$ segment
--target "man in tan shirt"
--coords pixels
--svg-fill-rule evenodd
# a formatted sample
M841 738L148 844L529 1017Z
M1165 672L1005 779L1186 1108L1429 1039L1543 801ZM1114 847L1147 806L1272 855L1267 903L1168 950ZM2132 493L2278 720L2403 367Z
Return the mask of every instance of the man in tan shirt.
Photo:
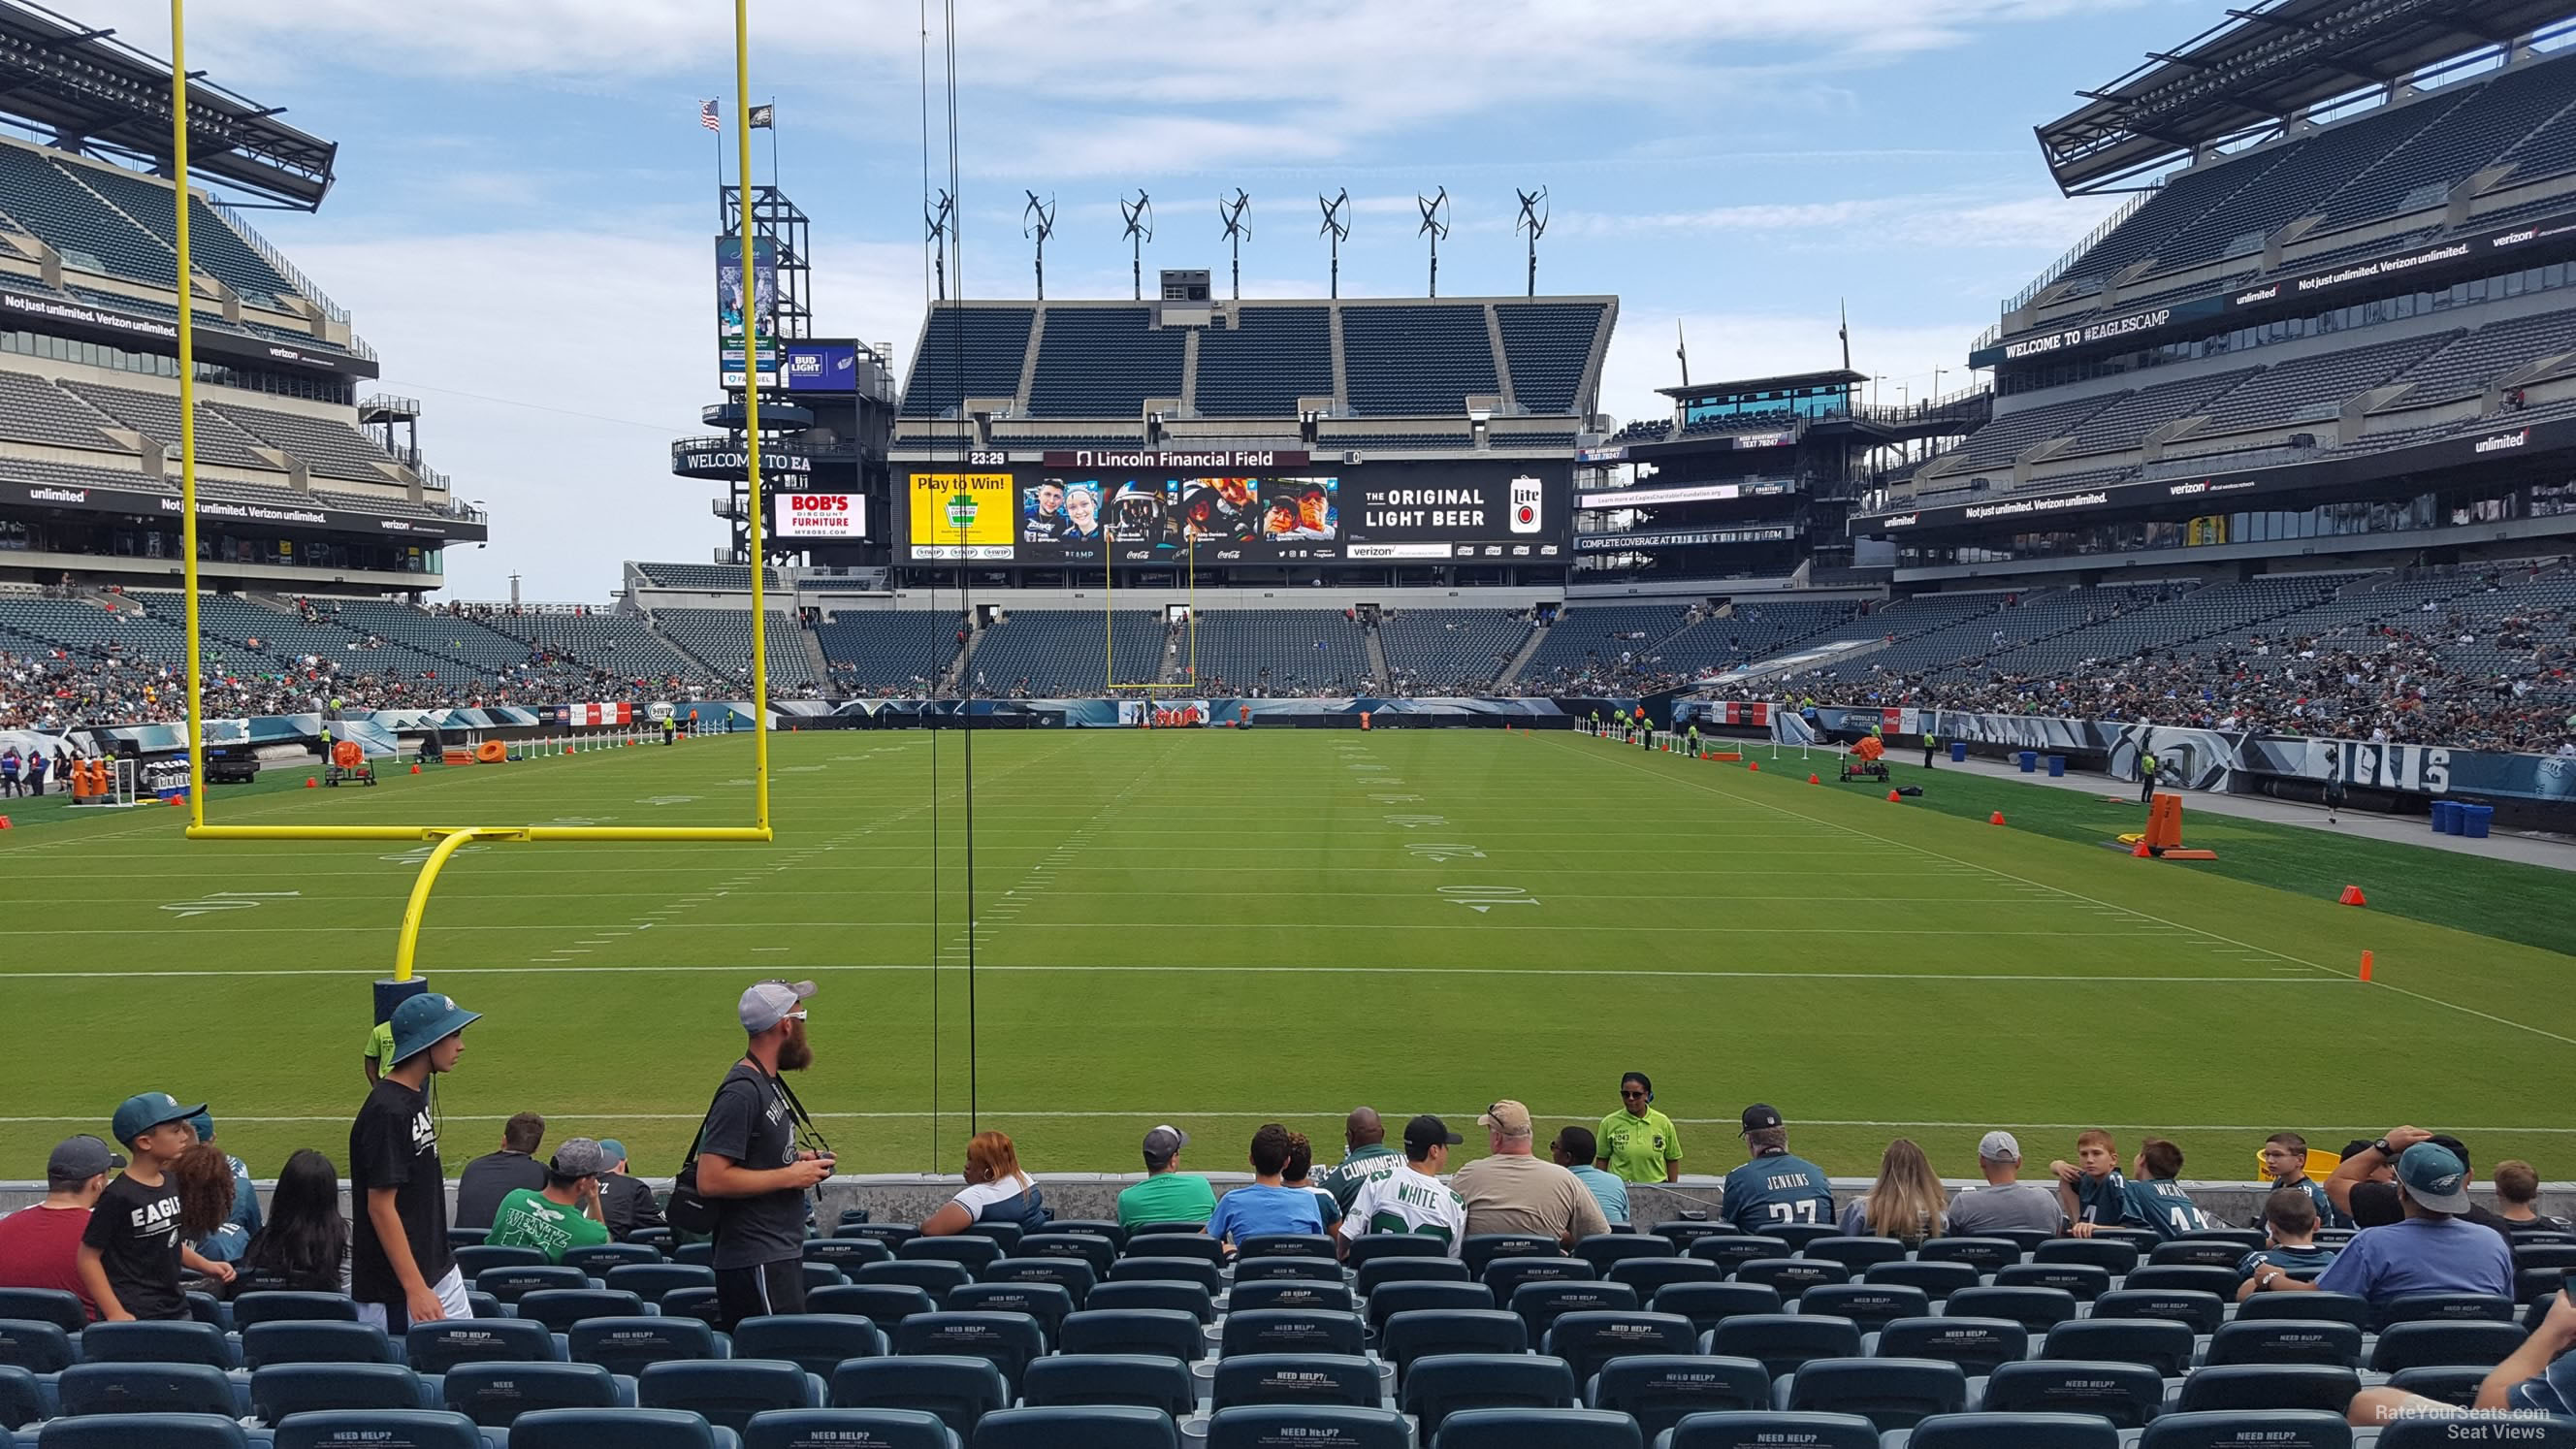
M1451 1187L1465 1201L1467 1234L1514 1233L1552 1235L1569 1250L1581 1237L1608 1232L1607 1222L1590 1190L1568 1169L1533 1155L1534 1133L1530 1111L1518 1101L1497 1101L1477 1120L1487 1130L1490 1155L1466 1164L1453 1175Z

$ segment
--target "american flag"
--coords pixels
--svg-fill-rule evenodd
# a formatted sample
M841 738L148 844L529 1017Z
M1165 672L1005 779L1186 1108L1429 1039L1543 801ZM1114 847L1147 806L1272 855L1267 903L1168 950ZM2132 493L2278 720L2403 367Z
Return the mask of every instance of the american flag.
M722 124L718 112L718 102L712 98L702 103L700 114L700 120L702 127L711 131L722 131Z

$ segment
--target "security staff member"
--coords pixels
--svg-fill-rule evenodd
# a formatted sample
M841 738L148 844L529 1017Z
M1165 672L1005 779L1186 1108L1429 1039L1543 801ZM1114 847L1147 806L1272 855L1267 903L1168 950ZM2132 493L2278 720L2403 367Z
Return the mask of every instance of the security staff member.
M1938 743L1934 732L1927 728L1922 734L1923 760L1923 767L1927 769L1933 768L1935 752Z
M1700 730L1695 722L1688 727L1687 737L1689 753L1694 757L1698 756L1701 748L1700 741Z
M675 744L678 728L676 716L666 715L661 723L666 747Z
M2142 750L2139 757L2141 784L2140 803L2151 803L2157 779L2158 762L2152 751Z

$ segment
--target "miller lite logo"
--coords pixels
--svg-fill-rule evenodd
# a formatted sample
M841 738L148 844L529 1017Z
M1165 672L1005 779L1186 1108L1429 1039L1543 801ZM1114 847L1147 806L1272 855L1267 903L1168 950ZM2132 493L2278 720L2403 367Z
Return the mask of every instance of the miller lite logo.
M1523 534L1538 533L1542 528L1541 482L1537 477L1527 475L1511 479L1509 522L1510 532Z

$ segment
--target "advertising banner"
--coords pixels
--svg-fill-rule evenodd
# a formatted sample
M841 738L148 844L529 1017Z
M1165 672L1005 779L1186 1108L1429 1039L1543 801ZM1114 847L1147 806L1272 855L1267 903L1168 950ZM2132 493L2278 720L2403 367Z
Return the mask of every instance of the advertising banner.
M1015 560L1013 474L1006 472L915 473L909 479L908 557L915 561L956 560L1007 562ZM1091 518L1095 537L1100 529L1096 512Z
M790 341L785 344L784 386L790 392L854 392L857 387L857 345L850 342L824 342Z
M808 493L788 492L775 495L775 534L782 538L859 541L867 536L864 495L841 493Z
M746 301L740 237L725 234L715 238L721 386L744 387L743 346ZM757 236L753 240L753 272L750 301L760 338L759 372L762 385L776 384L779 348L776 331L777 289L774 242Z

